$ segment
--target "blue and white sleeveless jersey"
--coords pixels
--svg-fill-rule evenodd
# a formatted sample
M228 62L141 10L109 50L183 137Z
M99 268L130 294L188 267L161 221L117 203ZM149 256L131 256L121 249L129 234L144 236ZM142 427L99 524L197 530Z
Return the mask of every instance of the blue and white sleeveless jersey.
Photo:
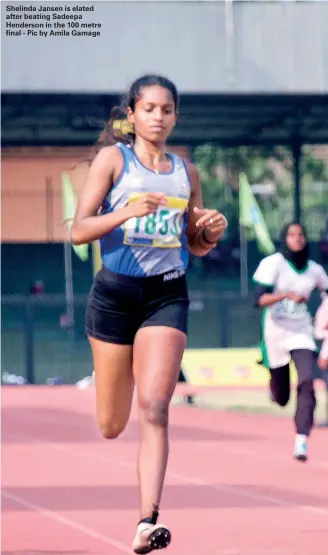
M158 173L145 167L136 155L132 146L120 143L115 144L122 152L124 163L121 174L104 200L102 214L109 213L120 209L129 203L133 203L139 196L147 193L160 192L166 195L168 201L167 205L159 206L157 212L140 218L132 218L100 239L102 264L114 273L140 277L152 276L176 270L184 272L188 264L188 255L186 231L188 216L188 205L191 192L191 186L184 161L177 155L169 154L172 165L171 170L166 173Z

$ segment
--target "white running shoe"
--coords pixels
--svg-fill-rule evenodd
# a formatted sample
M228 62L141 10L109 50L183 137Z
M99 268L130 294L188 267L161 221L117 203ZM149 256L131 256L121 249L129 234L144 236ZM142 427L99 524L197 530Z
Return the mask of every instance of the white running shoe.
M297 434L295 439L294 454L294 458L300 461L305 462L307 461L308 457L308 453L307 436L301 434Z
M171 534L168 528L161 524L154 525L149 523L140 522L138 526L136 534L132 546L135 553L141 555L147 554L154 550L162 549L166 547L170 544L171 538Z

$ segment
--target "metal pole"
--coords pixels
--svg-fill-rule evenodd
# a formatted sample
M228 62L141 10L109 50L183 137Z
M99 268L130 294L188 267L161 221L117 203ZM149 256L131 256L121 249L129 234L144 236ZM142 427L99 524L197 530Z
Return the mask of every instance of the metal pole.
M225 0L224 9L225 30L226 40L226 69L228 85L233 89L236 85L235 65L234 63L235 53L234 44L235 40L234 25L234 7L233 0Z
M228 348L230 345L230 336L231 338L230 329L230 325L229 300L221 297L219 306L221 335L221 342L218 348Z
M74 329L74 295L73 288L72 265L72 248L70 243L65 241L64 244L64 250L65 272L65 279L66 301L66 312L68 319L68 324L70 329Z
M297 139L292 146L293 162L294 184L295 182L294 195L294 217L295 221L300 222L302 217L301 200L300 163L301 157L301 144Z
M242 225L240 225L240 293L243 298L247 298L249 294L248 281L248 248L247 233L246 228Z
M25 306L25 350L26 372L26 377L28 384L35 384L35 373L34 340L34 316L33 303L32 299L27 299Z
M74 348L75 344L75 324L74 301L73 281L72 262L72 247L70 242L64 242L65 277L66 301L66 311L68 322L68 370L68 382L73 384L74 378L73 374Z
M47 241L51 243L54 239L54 234L53 217L54 213L53 198L53 193L52 178L48 176L46 179L46 225Z

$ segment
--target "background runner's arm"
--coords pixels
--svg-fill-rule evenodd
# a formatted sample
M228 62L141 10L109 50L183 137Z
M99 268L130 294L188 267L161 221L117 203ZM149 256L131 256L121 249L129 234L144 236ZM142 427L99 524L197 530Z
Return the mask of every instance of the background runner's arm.
M278 255L274 254L263 259L260 263L253 277L256 289L255 290L255 306L263 308L279 302L287 298L297 303L301 303L306 300L304 296L291 292L279 292L275 293L274 289L277 278L280 260Z
M298 304L306 301L307 299L302 295L292 292L271 293L267 291L267 287L262 285L258 285L259 289L257 291L256 295L258 298L255 297L255 302L256 306L263 308L267 306L270 306L285 299L289 299L293 301ZM265 289L260 293L260 287Z
M318 365L321 370L328 370L328 297L323 297L322 302L316 313L315 320L315 335L318 340L323 340L320 351L318 361Z
M113 183L119 176L123 168L123 161L122 154L116 146L105 147L97 154L90 167L86 184L82 193L80 196L71 232L71 242L76 245L93 242L122 224L132 216L131 211L131 207L125 207L112 213L101 215L97 215L98 211L101 206Z
M268 286L257 284L255 290L254 299L256 307L262 307L269 306L278 302L287 297L286 293L273 293L273 286Z
M318 265L317 287L321 292L327 292L328 294L328 276L326 272L322 266Z
M194 211L195 206L196 207L203 210L203 204L202 195L198 171L196 167L190 163L187 163L188 173L191 184L191 194L189 204L188 224L186 232L188 240L188 248L192 255L201 257L206 255L211 249L215 247L219 238L211 239L206 240L206 233L204 239L204 230L196 227L196 223L199 218Z

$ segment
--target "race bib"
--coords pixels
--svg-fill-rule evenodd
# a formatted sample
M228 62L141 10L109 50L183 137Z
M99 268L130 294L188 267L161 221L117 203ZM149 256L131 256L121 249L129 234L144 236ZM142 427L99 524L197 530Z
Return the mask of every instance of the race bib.
M133 246L141 246L157 248L176 248L181 246L181 237L183 221L183 215L188 205L188 200L174 197L167 197L167 205L159 207L156 213L141 217L135 217L128 220L124 226L124 244ZM129 199L129 203L135 202L143 194L137 193L131 195Z
M280 319L286 319L293 320L304 319L307 314L307 307L305 303L296 303L290 299L285 299L275 304L273 312L275 319L279 320Z

